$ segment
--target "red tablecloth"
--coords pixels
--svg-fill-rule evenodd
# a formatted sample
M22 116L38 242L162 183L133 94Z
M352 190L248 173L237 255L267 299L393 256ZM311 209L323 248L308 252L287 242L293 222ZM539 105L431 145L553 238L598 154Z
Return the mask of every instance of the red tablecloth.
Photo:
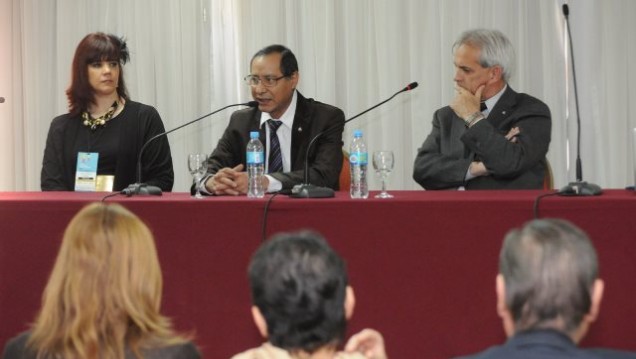
M356 291L357 305L349 333L365 327L377 328L384 333L390 356L396 358L430 357L441 358L477 351L505 340L495 309L495 279L499 249L504 235L511 227L519 226L533 217L533 201L543 191L484 191L462 192L393 191L393 200L352 200L342 191L333 199L293 199L277 195L270 204L266 227L266 234L308 228L320 231L347 261L352 285ZM250 303L246 269L251 254L262 241L264 210L268 197L254 201L246 198L212 197L198 201L183 193L168 193L161 197L116 197L107 200L122 204L140 216L154 231L164 275L164 312L173 318L178 329L193 332L206 358L224 358L261 342L249 313ZM102 194L21 192L0 194L0 345L25 328L34 316L65 227L72 216L86 203L101 199ZM606 289L599 319L583 342L583 346L605 346L636 350L636 336L630 328L636 320L636 244L636 194L621 190L606 190L602 196L591 198L548 197L541 201L540 217L559 217L571 220L589 233L598 251Z

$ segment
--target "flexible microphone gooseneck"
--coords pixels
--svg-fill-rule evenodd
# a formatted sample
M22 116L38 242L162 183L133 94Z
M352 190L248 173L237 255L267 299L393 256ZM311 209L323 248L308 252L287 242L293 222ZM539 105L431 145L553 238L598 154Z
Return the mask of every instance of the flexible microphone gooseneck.
M574 87L573 89L575 101L577 126L577 156L575 165L576 169L576 181L570 183L558 191L559 195L568 196L585 196L600 195L602 191L599 185L583 181L581 160L580 156L581 134L581 124L579 114L578 92L577 89L576 74L574 62L574 55L572 41L572 37L569 24L569 8L567 4L563 4L562 9L567 29L568 39L571 57L572 73Z
M141 195L162 195L162 190L158 187L142 183L142 176L141 163L143 152L150 143L159 138L201 120L226 109L231 107L244 106L254 107L258 106L258 102L254 101L249 101L251 102L228 105L184 124L170 130L157 134L144 143L139 152L137 164L137 183L131 184L125 189L121 191L121 194L125 194L126 196Z
M297 198L329 198L335 196L334 190L330 188L317 186L310 184L310 177L308 160L310 151L315 142L323 135L329 133L334 130L342 128L338 125L329 128L317 134L308 144L306 152L304 168L304 183L294 186L290 195L290 197ZM418 87L418 82L413 82L408 85L394 94L389 98L358 114L346 120L343 125L351 121L376 108L391 100L399 94L405 92L412 90Z

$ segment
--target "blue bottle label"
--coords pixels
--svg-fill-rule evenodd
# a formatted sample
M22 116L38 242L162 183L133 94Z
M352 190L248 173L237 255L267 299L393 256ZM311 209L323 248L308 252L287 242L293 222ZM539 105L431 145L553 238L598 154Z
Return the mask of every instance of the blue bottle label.
M263 152L247 152L247 164L260 164L264 163L264 159Z
M365 152L354 152L350 154L349 160L351 165L367 165L368 163L368 154Z

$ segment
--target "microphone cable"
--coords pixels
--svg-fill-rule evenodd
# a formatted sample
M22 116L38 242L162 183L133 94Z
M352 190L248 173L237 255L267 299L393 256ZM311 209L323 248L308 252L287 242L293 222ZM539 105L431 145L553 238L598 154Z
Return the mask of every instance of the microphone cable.
M548 193L542 194L536 197L534 202L533 209L533 218L535 219L539 219L539 204L542 198L553 196L558 196L562 194L558 191Z
M105 203L108 198L114 197L118 195L122 194L122 193L118 191L114 191L114 192L103 197L100 201L100 202Z
M261 243L265 242L267 238L267 230L266 232L267 221L269 210L270 205L274 198L280 194L280 192L275 192L270 196L265 205L264 208L262 223L262 225Z

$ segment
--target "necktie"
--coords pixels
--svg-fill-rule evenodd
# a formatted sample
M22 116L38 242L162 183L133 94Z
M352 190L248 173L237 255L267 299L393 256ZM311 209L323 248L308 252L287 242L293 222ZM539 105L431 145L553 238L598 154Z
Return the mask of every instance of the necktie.
M282 157L280 147L280 143L276 132L278 128L282 125L282 121L278 121L271 119L267 121L270 131L270 150L268 162L268 172L271 173L280 172L283 170Z
M487 110L487 106L486 106L485 102L480 102L480 112ZM480 156L476 154L475 153L474 160L477 161L481 161ZM468 148L465 149L468 150Z

